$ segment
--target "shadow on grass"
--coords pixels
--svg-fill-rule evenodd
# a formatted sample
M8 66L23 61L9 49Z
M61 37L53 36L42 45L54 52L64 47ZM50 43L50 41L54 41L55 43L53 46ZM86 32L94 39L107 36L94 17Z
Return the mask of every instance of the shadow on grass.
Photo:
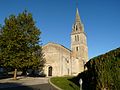
M85 72L80 73L76 76L70 79L67 79L72 82L78 86L80 86L79 81L81 78L83 82L82 85L82 89L85 90L95 90L94 86L95 88L95 82L94 78L90 78L93 76L89 75L89 72L87 71L83 71Z
M68 85L73 88L75 90L75 87L71 84Z
M72 77L74 78L67 79L72 82L78 86L80 86L79 83L80 78L82 77L81 74L82 73L78 74L79 75Z

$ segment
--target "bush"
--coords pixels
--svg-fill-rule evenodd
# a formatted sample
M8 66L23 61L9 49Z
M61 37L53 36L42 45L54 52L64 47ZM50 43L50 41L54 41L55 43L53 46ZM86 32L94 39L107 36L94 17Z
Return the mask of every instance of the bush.
M120 88L120 48L118 48L116 49L111 51L107 53L96 57L91 59L87 62L85 66L89 69L88 70L83 72L79 74L76 78L78 81L81 77L83 80L83 90L105 90L103 89L110 90L119 90Z

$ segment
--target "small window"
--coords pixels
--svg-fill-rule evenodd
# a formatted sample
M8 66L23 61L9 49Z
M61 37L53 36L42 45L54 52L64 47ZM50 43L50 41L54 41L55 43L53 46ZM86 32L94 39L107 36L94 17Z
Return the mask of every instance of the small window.
M79 41L79 35L77 35L77 41Z
M76 25L76 30L77 32L78 28Z
M80 48L76 47L76 51L80 50L78 49Z
M77 41L77 37L75 35L75 41Z

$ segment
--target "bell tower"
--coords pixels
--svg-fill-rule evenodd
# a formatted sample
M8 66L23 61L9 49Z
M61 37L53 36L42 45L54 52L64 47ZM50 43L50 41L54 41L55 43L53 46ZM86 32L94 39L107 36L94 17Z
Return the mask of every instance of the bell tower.
M74 60L78 60L79 65L78 63L79 67L77 68L81 68L81 66L83 70L84 69L84 65L88 60L88 53L87 40L86 35L84 31L84 27L81 21L79 14L78 7L76 10L76 16L75 21L72 27L71 38L71 44L72 56L73 60L76 59ZM79 71L81 71L80 69Z

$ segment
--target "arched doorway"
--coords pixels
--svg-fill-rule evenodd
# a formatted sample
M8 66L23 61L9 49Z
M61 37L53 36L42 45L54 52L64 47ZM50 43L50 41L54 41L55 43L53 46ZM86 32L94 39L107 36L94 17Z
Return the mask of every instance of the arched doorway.
M48 76L52 76L52 67L51 65L48 69Z

